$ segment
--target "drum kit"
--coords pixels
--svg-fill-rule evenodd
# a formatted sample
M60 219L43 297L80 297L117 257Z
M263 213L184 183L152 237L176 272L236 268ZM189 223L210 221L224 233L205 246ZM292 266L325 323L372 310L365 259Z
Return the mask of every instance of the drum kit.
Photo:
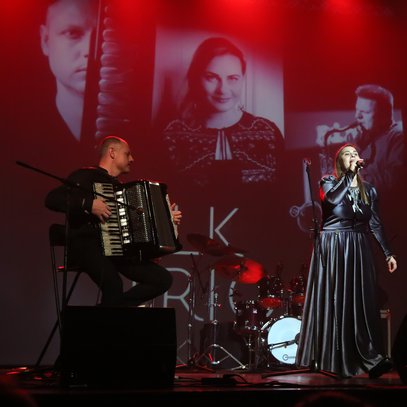
M278 265L275 276L267 274L262 264L244 256L245 251L236 247L223 245L215 240L198 234L191 234L187 236L189 241L200 253L223 257L212 265L215 271L228 279L244 284L257 284L258 294L256 300L234 301L235 317L233 324L235 332L243 337L248 349L248 365L244 365L239 361L224 348L217 344L215 337L211 346L216 349L220 348L229 356L237 361L239 368L252 370L262 367L271 367L276 364L294 364L300 331L302 311L305 298L305 265L303 265L298 276L292 279L289 284L289 288L285 288L281 277L282 265ZM216 317L212 323L217 324Z
M251 368L268 367L277 364L294 364L296 355L301 324L302 310L305 298L305 279L303 273L291 280L288 289L286 289L280 276L282 266L278 264L276 275L266 275L257 282L258 292L258 300L251 300L237 303L235 307L236 313L235 329L240 334L248 337L249 354L254 355L249 358Z

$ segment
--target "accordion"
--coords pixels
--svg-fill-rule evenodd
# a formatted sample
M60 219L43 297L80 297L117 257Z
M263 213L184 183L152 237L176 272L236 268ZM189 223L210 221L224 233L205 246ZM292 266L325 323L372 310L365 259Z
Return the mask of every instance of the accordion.
M93 183L94 192L108 198L107 203L112 213L108 220L104 223L100 223L100 234L104 255L109 256L138 256L142 258L154 258L170 254L180 250L181 246L178 239L177 227L173 222L170 207L170 203L166 184L145 180L139 180L118 186L108 183Z
M87 70L81 140L85 145L93 148L101 138L113 134L117 134L126 139L130 139L140 131L140 126L144 128L143 120L151 115L150 104L145 102L151 98L151 88L147 85L153 81L153 72L150 67L154 65L154 48L155 26L154 7L144 2L142 8L139 1L127 0L98 0L92 3L97 6L97 23L90 44Z

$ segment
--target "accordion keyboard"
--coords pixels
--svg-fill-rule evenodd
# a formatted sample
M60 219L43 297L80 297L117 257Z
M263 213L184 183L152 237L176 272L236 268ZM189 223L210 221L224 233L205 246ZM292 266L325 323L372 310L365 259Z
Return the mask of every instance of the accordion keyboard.
M93 186L95 194L101 194L108 199L105 200L111 211L111 215L105 223L100 223L100 234L104 255L109 256L136 256L144 258L154 258L173 253L180 249L176 227L173 223L168 195L165 184L146 180L139 180L118 186L107 183L95 183Z
M101 238L104 254L107 256L123 256L123 239L126 237L122 235L120 224L120 209L116 204L116 202L107 200L106 203L111 211L111 215L105 223L100 223ZM115 196L115 192L112 184L104 183L94 183L94 191L108 197L108 198L121 200Z

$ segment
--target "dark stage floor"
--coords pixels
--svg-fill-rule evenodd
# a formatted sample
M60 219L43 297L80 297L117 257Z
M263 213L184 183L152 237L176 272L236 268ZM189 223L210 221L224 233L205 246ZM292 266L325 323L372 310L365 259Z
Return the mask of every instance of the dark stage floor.
M61 386L59 378L59 374L50 368L33 369L23 372L21 368L3 368L2 373L17 384L18 388L28 393L39 406L70 406L79 403L91 403L99 406L116 405L121 406L154 404L199 407L226 402L234 406L248 407L254 404L258 406L294 406L296 402L313 393L333 390L355 396L369 403L372 407L385 406L407 406L407 385L402 382L397 371L392 371L377 379L370 379L367 374L347 379L340 379L327 375L323 372L314 372L293 369L288 365L275 369L266 369L251 371L247 369L215 370L199 367L176 367L173 383L158 384L154 381L162 376L158 371L156 377L146 377L142 384L136 382L117 387L106 384L89 387ZM143 372L138 372L138 377L142 377ZM147 369L149 376L153 370Z

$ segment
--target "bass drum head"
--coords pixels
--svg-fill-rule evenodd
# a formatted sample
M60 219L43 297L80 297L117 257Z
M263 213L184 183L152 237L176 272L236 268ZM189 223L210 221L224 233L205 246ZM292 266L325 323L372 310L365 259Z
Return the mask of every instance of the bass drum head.
M267 340L268 348L274 358L283 363L288 364L295 364L295 361L301 324L301 320L297 317L284 316L272 323L267 335Z

